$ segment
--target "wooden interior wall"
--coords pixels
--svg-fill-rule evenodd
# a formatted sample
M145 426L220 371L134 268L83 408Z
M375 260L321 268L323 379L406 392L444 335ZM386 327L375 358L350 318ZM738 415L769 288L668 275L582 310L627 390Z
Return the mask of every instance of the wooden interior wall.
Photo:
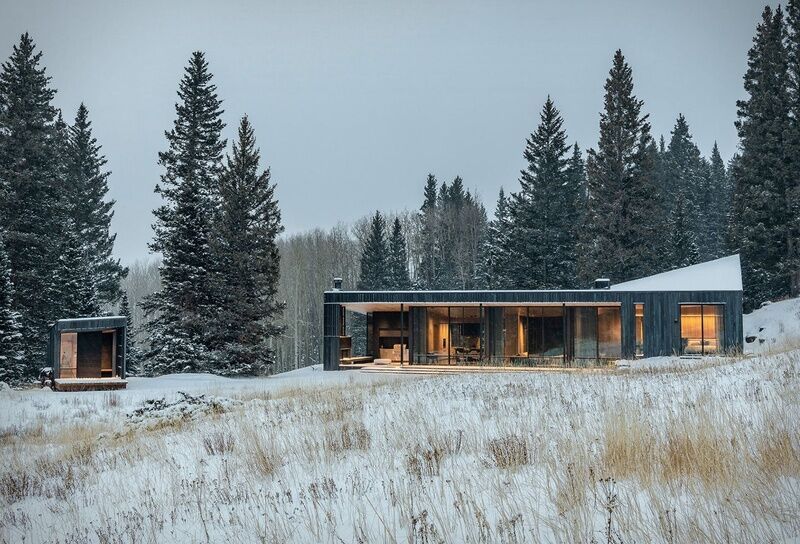
M66 332L61 334L60 343L59 372L59 378L77 378L77 333L71 332Z
M115 334L113 330L109 332L104 331L102 335L101 356L101 377L113 377L114 371L113 372L114 338Z
M101 368L103 337L103 333L99 331L78 333L77 366L77 378L101 378Z

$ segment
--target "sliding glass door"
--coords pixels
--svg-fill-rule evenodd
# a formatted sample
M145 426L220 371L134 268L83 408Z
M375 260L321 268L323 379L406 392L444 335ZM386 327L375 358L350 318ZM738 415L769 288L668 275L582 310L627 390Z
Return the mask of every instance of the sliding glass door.
M681 354L692 355L702 355L719 353L723 351L724 323L723 305L717 304L681 304L680 309Z

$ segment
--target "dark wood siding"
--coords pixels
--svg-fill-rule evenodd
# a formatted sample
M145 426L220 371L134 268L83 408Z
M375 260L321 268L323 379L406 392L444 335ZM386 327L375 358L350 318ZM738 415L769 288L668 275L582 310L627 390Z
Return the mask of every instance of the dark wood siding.
M389 303L414 307L429 304L482 304L487 305L548 304L620 304L622 314L622 355L627 358L633 357L635 341L634 316L634 303L644 303L644 356L672 355L680 352L680 305L693 302L722 304L724 308L724 350L729 351L741 351L743 339L742 310L742 291L642 291L581 290L576 291L329 291L324 293L325 311L325 321L324 368L329 369L338 369L338 316L341 309L349 304ZM415 323L414 330L419 333L425 329L423 323Z

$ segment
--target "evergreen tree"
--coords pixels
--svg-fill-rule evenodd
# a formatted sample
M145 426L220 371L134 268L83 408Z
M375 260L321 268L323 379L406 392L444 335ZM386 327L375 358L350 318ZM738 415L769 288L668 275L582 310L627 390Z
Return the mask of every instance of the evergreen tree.
M103 172L102 168L106 163L105 157L101 154L99 145L93 136L87 108L82 103L78 109L74 123L70 130L67 152L67 191L68 205L81 241L87 252L89 268L98 292L98 301L99 305L115 303L121 293L120 282L126 271L121 265L119 259L114 259L112 255L116 235L110 233L110 228L115 201L107 199L108 188L107 179L111 172Z
M601 114L598 150L589 150L586 167L588 191L586 226L589 239L581 268L583 280L587 282L601 275L620 281L648 275L658 270L661 257L658 250L661 220L657 203L659 198L654 176L656 149L651 137L648 116L642 114L643 102L634 96L632 71L619 50L615 54L612 67L605 85L604 110Z
M509 277L510 269L510 263L514 258L514 249L511 245L511 219L509 201L501 187L495 210L494 218L488 225L488 231L483 248L482 275L480 287L487 289L502 289L507 288L513 283Z
M165 133L169 148L159 154L159 163L165 170L156 191L166 202L155 210L154 239L150 246L153 252L160 252L163 257L160 272L162 289L148 297L143 307L150 318L148 325L151 334L150 367L155 374L209 369L212 340L209 336L210 320L217 310L212 291L213 264L210 247L211 217L218 202L215 186L226 142L220 138L223 127L221 105L203 52L194 52L179 86L179 102L176 106L177 116L172 129Z
M271 183L269 169L259 172L260 152L256 145L253 127L245 115L240 122L237 141L221 175L219 184L220 206L215 216L214 229L216 234L212 244L214 259L217 264L214 284L217 292L214 298L220 302L214 328L215 358L214 372L230 375L248 375L263 374L274 361L274 352L270 343L283 329L275 323L283 311L283 304L277 301L280 257L277 245L277 236L283 231L280 212L275 195L275 185Z
M420 288L431 289L438 283L439 266L438 229L438 209L437 180L433 174L428 174L424 192L424 200L419 213L419 218L421 226L420 233L420 241L421 253L417 276L417 283Z
M13 383L22 382L28 373L23 356L22 341L22 336L19 313L15 311L13 306L14 292L11 276L10 262L5 249L3 234L0 230L0 382Z
M386 229L385 221L380 212L376 212L371 221L368 234L362 249L358 289L368 291L382 290L387 288L389 279L387 272L387 254Z
M28 33L22 35L7 62L3 63L0 75L0 210L0 227L6 231L5 243L11 270L11 282L14 287L13 309L19 313L22 330L22 344L29 375L34 375L44 362L47 327L53 316L52 302L59 287L54 284L51 267L57 256L57 237L63 216L61 212L61 158L59 154L59 134L56 127L56 111L51 103L55 94L41 61L41 52L37 52Z
M711 197L711 204L707 213L707 219L711 233L708 250L711 258L719 258L726 254L725 236L728 224L732 194L732 188L730 180L716 142L715 141L712 151L711 158L708 165L707 180L707 190Z
M789 114L786 153L789 171L788 178L788 184L785 190L787 203L787 210L789 221L787 232L788 257L786 263L790 280L790 289L793 296L800 296L800 0L789 0L787 6L787 38L788 82Z
M787 57L784 40L785 31L782 9L773 11L768 5L763 11L753 44L748 53L748 64L744 86L748 97L737 102L737 123L741 152L732 174L736 182L730 236L735 250L742 254L745 306L748 310L756 307L763 301L788 295L790 291L790 274L785 265L789 259L788 234L790 222L786 194L791 174L786 154L789 147L786 137L790 134L787 70Z
M128 376L136 376L143 375L142 360L142 355L136 340L136 332L134 326L129 300L126 292L122 292L120 303L119 315L125 317L127 325L126 338L126 371Z
M708 220L708 214L711 213L710 193L705 185L704 167L700 152L692 140L688 124L684 116L679 114L665 155L666 169L663 189L670 198L670 204L667 208L670 245L669 251L665 256L668 268L678 268L697 263L699 258L698 246L707 249L713 235L713 227Z
M691 227L689 214L695 210L685 193L679 191L676 196L670 218L670 225L668 249L669 267L675 269L699 263L699 252L694 231Z
M537 130L528 138L524 156L529 165L521 173L520 181L521 191L512 196L511 211L512 223L510 247L515 249L514 258L509 261L509 269L514 287L524 289L543 289L564 288L575 283L576 230L577 211L574 207L580 189L573 186L573 177L570 171L571 160L562 117L549 96L544 105Z
M96 279L92 273L90 252L83 240L75 222L72 218L65 219L59 232L58 257L53 263L52 276L53 283L59 286L58 290L51 290L53 298L50 302L52 309L52 320L95 316L100 313L100 304Z
M388 273L387 288L395 290L405 290L410 289L411 285L408 268L408 262L406 241L399 218L395 218L388 246L388 256L387 261Z

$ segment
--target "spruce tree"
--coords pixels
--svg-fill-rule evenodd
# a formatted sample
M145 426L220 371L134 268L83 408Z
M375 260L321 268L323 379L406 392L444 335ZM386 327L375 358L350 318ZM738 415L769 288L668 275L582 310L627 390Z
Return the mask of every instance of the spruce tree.
M726 168L721 156L716 142L715 141L708 166L706 187L711 197L711 206L707 213L707 220L710 224L711 237L710 237L708 250L711 257L718 258L726 255L726 244L725 239L729 218L732 194L732 188Z
M56 126L56 110L51 104L56 91L50 87L50 80L41 64L41 53L37 51L28 33L22 35L7 62L3 63L0 75L0 210L0 227L6 231L5 243L11 270L11 281L14 286L13 309L19 313L23 336L22 344L29 375L34 375L44 363L47 327L54 317L52 303L59 287L52 282L52 264L57 258L57 235L63 218L60 197L62 188L60 176L62 163L59 153L59 136Z
M509 264L514 287L525 289L544 289L563 288L573 283L575 269L576 241L573 236L576 231L571 219L575 217L574 200L569 169L570 157L561 115L549 96L540 115L540 124L528 139L524 155L528 165L521 173L520 181L521 191L512 197L511 211L512 221L512 247L516 248L516 254Z
M119 310L119 315L125 317L127 325L126 336L126 373L130 376L138 376L143 375L142 360L142 355L136 340L136 331L134 327L133 319L128 297L126 292L122 292Z
M588 240L582 265L582 279L587 282L601 275L619 281L649 275L658 270L662 256L658 250L661 235L658 202L658 188L655 184L654 174L657 149L652 140L648 115L642 115L643 102L633 95L632 71L619 49L615 54L605 87L604 110L601 114L598 148L589 150L586 165L588 193L586 225Z
M386 225L383 216L377 211L370 222L369 230L362 249L358 285L358 290L373 291L386 289L388 284L387 261Z
M92 281L96 286L98 303L102 305L114 303L121 294L120 283L126 271L112 254L116 235L110 232L110 228L115 201L107 199L109 172L101 171L107 160L101 153L101 147L93 136L87 108L82 102L78 109L74 123L69 130L69 144L67 150L67 194L69 209L82 244L86 249Z
M787 57L784 40L785 31L782 9L773 10L767 6L757 27L753 45L748 53L748 63L744 86L748 97L737 102L737 129L739 134L741 151L732 174L736 182L732 213L731 236L734 251L740 252L742 257L745 304L746 309L752 309L764 301L789 295L790 289L790 274L786 266L789 255L788 233L791 222L786 196L787 188L791 186L787 137L790 133L787 67Z
M6 253L3 234L0 230L0 382L17 383L23 381L28 374L28 369L25 363L23 354L22 335L19 313L15 311L13 306L14 292L11 276L10 262Z
M160 290L147 298L143 307L151 319L147 325L151 334L151 349L147 355L154 373L208 370L211 364L209 355L213 345L210 335L210 321L217 312L212 290L213 263L210 248L211 218L218 201L215 185L226 143L220 136L223 128L221 103L203 52L194 52L179 85L179 97L173 129L165 133L169 148L159 154L159 163L165 170L155 191L166 202L154 211L156 220L151 250L162 254L160 273L162 285Z
M438 283L439 266L438 229L439 220L438 207L437 180L433 174L428 174L424 191L424 200L419 213L419 218L421 226L420 233L421 254L419 264L419 270L417 274L417 285L423 289L432 289Z
M401 224L399 218L395 218L391 234L388 245L388 256L387 261L388 273L387 288L395 290L405 290L410 289L411 285L408 268L408 263L406 239L403 233Z
M253 128L246 116L240 122L237 140L221 174L219 183L220 205L215 215L212 253L217 266L214 276L215 298L219 304L213 327L215 372L228 375L249 375L264 374L274 362L275 356L270 342L283 330L277 323L284 306L277 299L280 258L276 239L283 230L280 212L275 194L275 184L271 183L269 168L259 171L260 152L257 147Z
M667 260L666 267L673 269L695 264L699 258L698 247L708 250L713 234L713 225L708 220L712 205L709 199L711 194L705 184L704 163L699 150L693 141L685 117L680 113L671 134L671 138L665 156L666 170L662 190L668 195L667 224L669 231L670 245L669 252L663 257Z
M509 200L501 186L496 206L493 220L489 222L487 236L483 246L482 261L482 275L480 287L487 289L500 289L509 288L513 283L510 277L510 262L515 259L516 250L511 243L511 218Z
M800 296L800 0L789 0L787 7L787 49L789 115L786 147L785 154L789 167L788 183L785 189L789 222L787 232L787 245L788 257L786 261L786 266L790 279L790 289L793 296Z
M91 252L84 242L74 220L70 217L63 220L62 227L59 232L58 256L52 266L52 280L54 284L60 286L58 290L52 290L53 297L52 301L52 320L95 316L100 313L100 304L96 279L91 268Z

